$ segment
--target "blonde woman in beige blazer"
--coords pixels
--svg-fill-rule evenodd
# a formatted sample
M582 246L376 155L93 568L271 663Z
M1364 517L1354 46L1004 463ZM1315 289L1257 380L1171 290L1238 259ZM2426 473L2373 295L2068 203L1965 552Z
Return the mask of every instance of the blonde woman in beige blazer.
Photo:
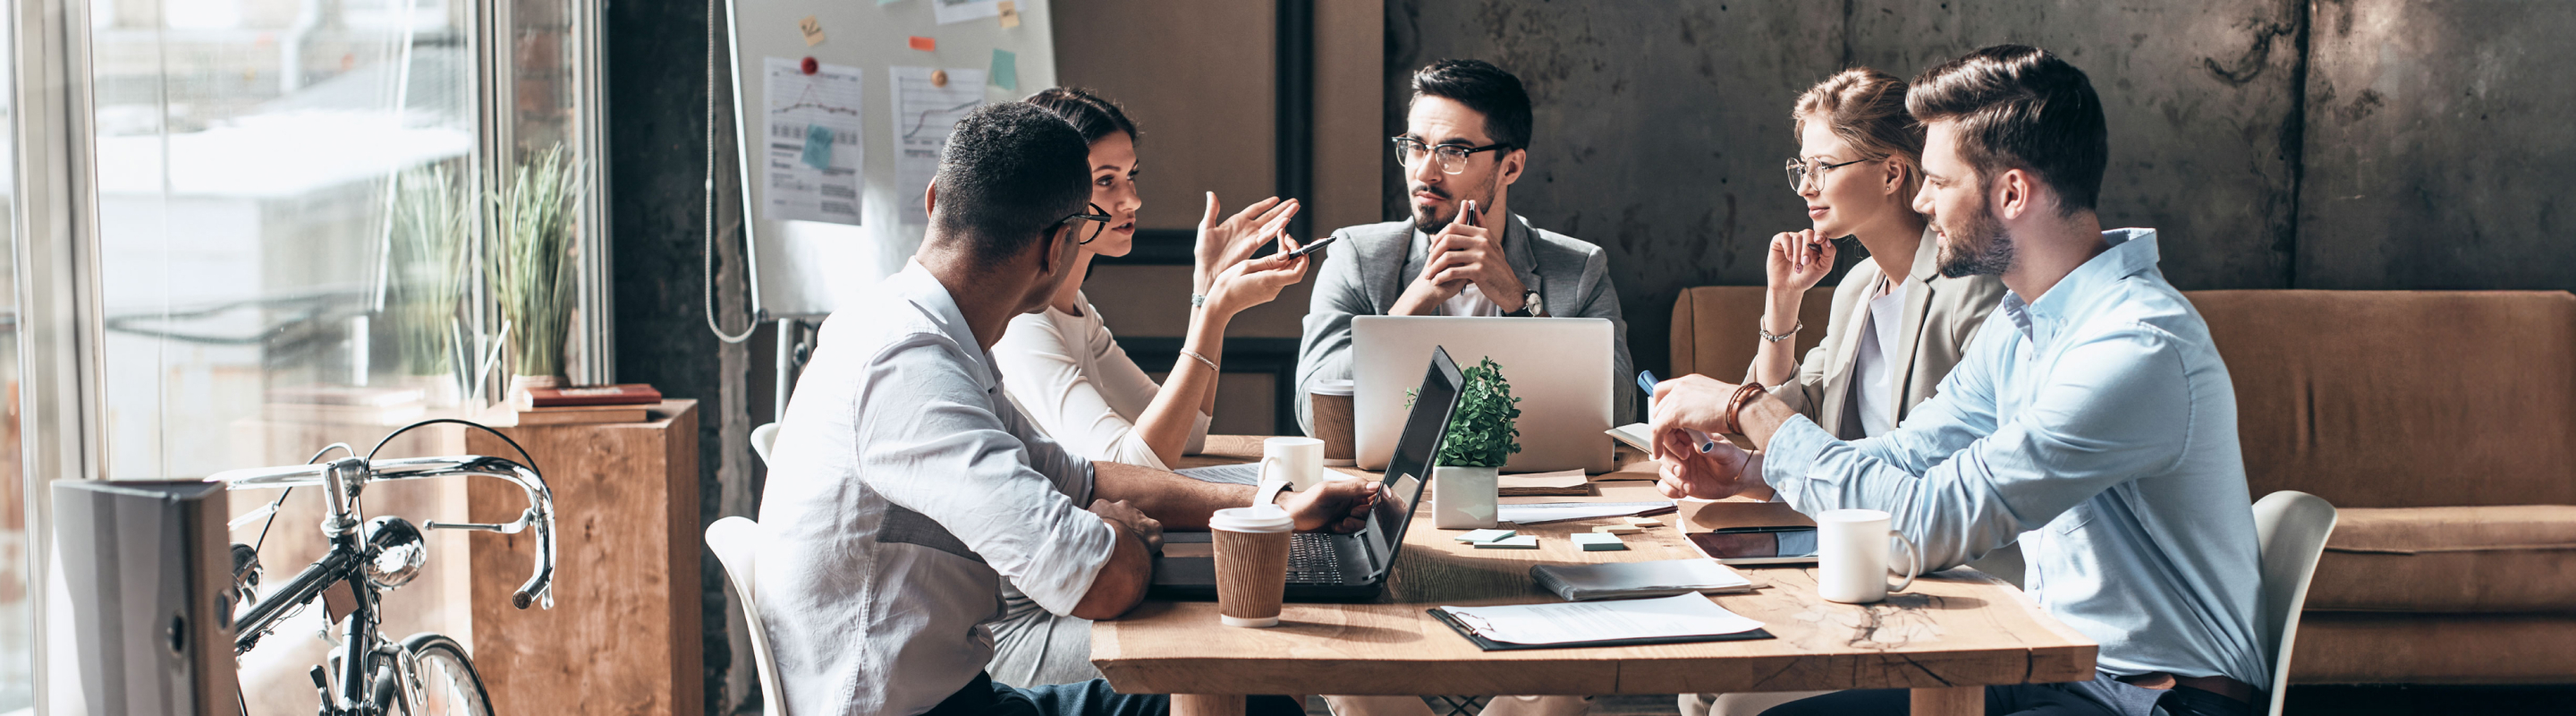
M1934 395L2006 289L1995 276L1948 278L1939 274L1938 236L1910 205L1922 185L1919 164L1924 135L1904 110L1905 82L1875 70L1855 67L1826 79L1800 97L1793 115L1801 143L1800 155L1788 161L1788 178L1806 204L1812 228L1776 235L1767 254L1768 289L1758 352L1744 382L1771 386L1771 393L1843 440L1861 439L1893 429L1913 407ZM1836 287L1829 325L1809 328L1796 322L1802 298L1831 270L1837 252L1833 240L1849 235L1870 253ZM1748 714L1825 692L1680 694L1679 707L1684 716ZM2005 547L1970 565L2019 584L2022 564L2017 547ZM1801 361L1793 355L1795 334L1822 329L1826 335Z

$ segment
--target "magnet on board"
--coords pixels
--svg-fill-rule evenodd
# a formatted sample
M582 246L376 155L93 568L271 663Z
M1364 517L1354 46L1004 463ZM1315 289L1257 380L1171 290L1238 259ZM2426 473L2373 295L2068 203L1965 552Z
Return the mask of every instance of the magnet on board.
M816 74L819 70L819 62L813 57L809 56L802 59L800 64L800 68L803 74L811 75Z

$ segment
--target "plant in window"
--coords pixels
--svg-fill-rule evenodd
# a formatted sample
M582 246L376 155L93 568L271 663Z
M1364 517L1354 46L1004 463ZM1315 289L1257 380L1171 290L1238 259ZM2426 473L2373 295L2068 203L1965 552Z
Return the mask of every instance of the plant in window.
M1488 356L1461 372L1464 381L1443 441L1435 454L1434 490L1436 527L1478 529L1495 527L1498 472L1512 454L1520 452L1516 419L1521 413L1500 365Z
M532 163L520 165L494 198L497 234L486 263L486 280L508 329L507 339L515 346L513 390L553 385L563 373L565 342L574 305L577 264L574 258L576 228L571 217L582 191L577 162L559 144Z
M461 185L442 163L405 170L399 177L393 213L388 300L396 330L402 370L407 376L451 376L456 363L458 316L467 277L467 245L473 218Z

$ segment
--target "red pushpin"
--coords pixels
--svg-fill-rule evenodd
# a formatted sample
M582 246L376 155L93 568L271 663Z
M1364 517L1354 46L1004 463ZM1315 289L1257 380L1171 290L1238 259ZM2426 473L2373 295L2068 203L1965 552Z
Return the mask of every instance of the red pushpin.
M803 74L810 75L816 74L819 70L819 63L815 58L808 56L801 61L800 67Z

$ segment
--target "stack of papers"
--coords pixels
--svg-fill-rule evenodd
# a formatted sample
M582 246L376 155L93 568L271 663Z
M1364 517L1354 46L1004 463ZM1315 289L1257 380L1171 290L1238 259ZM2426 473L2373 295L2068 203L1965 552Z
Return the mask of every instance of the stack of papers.
M1564 647L1646 643L1670 643L1770 637L1760 622L1731 612L1698 595L1687 594L1664 598L1605 602L1473 607L1442 606L1431 611L1487 650L1557 646Z
M1525 526L1555 522L1671 512L1677 509L1674 502L1666 500L1635 502L1569 502L1502 504L1497 506L1497 520Z
M1570 601L1664 596L1681 594L1746 592L1752 588L1751 583L1734 570L1711 559L1700 558L1656 561L1575 565L1542 565L1531 568L1532 578L1541 586Z

